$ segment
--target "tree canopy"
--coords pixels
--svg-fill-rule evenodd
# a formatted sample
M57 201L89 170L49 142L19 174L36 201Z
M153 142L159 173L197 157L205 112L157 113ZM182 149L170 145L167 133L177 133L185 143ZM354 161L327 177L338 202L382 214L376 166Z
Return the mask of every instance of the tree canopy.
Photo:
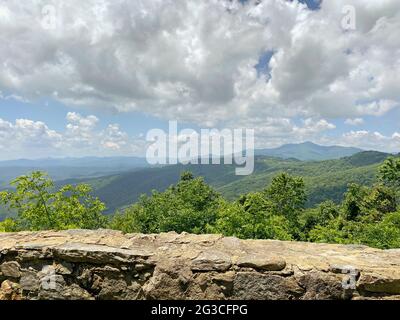
M59 230L75 228L92 229L104 227L107 225L107 218L101 214L106 206L98 199L90 195L91 187L85 184L81 184L76 186L68 185L63 186L59 190L55 190L53 181L47 175L42 172L37 171L29 175L19 177L11 182L11 186L15 187L15 190L9 190L0 192L0 203L17 214L15 219L8 218L1 224L1 228L5 231L10 231L29 230L33 231L50 229Z

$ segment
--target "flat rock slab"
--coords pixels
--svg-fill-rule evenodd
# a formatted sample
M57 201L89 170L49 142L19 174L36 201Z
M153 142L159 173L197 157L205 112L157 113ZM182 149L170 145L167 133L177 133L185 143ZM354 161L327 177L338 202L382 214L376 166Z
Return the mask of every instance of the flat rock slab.
M400 299L400 250L380 250L358 245L342 245L276 241L272 240L245 240L217 235L198 235L170 233L145 235L141 234L124 234L118 231L106 230L70 230L58 232L51 231L37 232L0 233L0 299Z

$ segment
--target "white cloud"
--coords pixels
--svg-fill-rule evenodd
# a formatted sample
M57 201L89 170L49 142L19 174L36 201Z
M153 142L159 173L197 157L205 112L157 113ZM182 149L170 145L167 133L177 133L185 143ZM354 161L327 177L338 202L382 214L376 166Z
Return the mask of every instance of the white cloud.
M386 152L393 152L398 153L400 148L400 133L396 132L390 136L386 136L378 132L373 132L365 130L361 130L357 131L351 131L344 134L340 139L340 144L351 146L356 146L365 149L378 150Z
M64 132L59 132L49 129L45 123L32 121L27 119L18 119L13 123L4 120L0 118L0 159L9 159L25 157L30 158L42 158L48 156L84 156L91 155L95 156L128 155L136 155L143 154L146 143L143 137L129 137L128 134L122 131L117 124L110 124L104 130L98 129L96 125L99 121L98 117L92 116L84 117L78 113L68 113L66 119L68 121Z
M324 1L321 10L312 12L299 3L279 0L265 1L256 6L252 0L246 7L231 1L197 1L193 0L159 1L87 1L84 5L76 0L58 4L58 29L44 31L40 23L41 11L47 1L34 1L21 6L14 1L3 3L0 7L2 13L10 18L2 20L0 33L3 41L13 44L1 48L0 84L3 88L27 97L52 95L62 101L79 105L96 105L114 108L121 111L140 110L159 116L181 118L201 123L212 117L223 120L241 112L245 114L265 103L278 103L279 109L303 107L299 110L311 116L370 114L368 105L365 113L357 102L363 99L371 101L398 101L400 61L392 52L400 49L399 39L393 36L399 25L400 6L398 1L392 0L366 6L362 0L352 0L357 10L357 31L345 33L340 26L343 6L350 1ZM254 68L260 55L267 50L277 51L271 62L271 78L268 83L257 77ZM325 110L343 102L343 98L338 97L344 90L350 92L343 105L333 111ZM329 99L329 106L317 106L325 99ZM388 110L383 107L378 110L383 113Z
M115 150L120 150L128 145L128 141L129 139L128 135L124 132L120 130L120 128L118 124L113 124L108 126L102 135L103 137L101 143L101 145L108 149Z
M352 119L350 118L345 120L345 124L353 126L358 126L364 124L364 120L361 118L356 118Z
M31 120L23 119L18 119L13 123L0 119L0 143L1 157L4 158L21 157L22 154L26 156L35 157L43 155L43 152L51 149L55 150L61 148L62 136L54 130L49 129L45 123L41 122L35 122Z
M375 1L355 0L322 1L321 10L311 11L297 1L274 0L266 1L250 1L245 5L229 0L149 0L127 1L119 0L55 1L57 13L57 29L43 29L41 22L43 6L54 2L43 0L22 3L16 0L0 3L0 37L5 45L0 47L0 89L22 99L32 100L42 97L49 97L80 108L109 109L115 112L139 111L163 118L195 123L204 126L243 126L259 128L261 140L273 144L290 140L317 137L322 131L334 129L333 118L344 118L348 124L361 124L359 120L366 115L381 117L400 105L400 41L398 35L400 24L400 2L396 0ZM100 143L91 139L97 123L95 118L78 118L76 113L69 114L67 130L63 138L70 148L78 145L94 149ZM117 127L110 127L103 132L99 142L108 150L122 150L130 145ZM341 26L344 5L354 5L356 9L356 30L345 32ZM269 67L270 75L259 75L254 67L262 54L274 51ZM296 119L310 119L301 124L296 124Z

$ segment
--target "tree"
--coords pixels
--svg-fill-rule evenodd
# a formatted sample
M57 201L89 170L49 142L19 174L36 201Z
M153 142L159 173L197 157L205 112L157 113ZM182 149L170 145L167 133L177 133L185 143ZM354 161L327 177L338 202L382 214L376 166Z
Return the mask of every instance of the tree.
M220 233L226 236L233 236L245 239L267 239L292 240L293 238L291 234L290 225L287 219L283 216L272 215L269 210L268 202L265 198L262 193L251 193L244 196L238 201L231 203L224 201L218 211L218 217L214 225L209 225L207 231L213 233Z
M274 215L282 215L289 221L292 231L294 234L298 232L299 223L298 219L300 214L304 209L307 198L306 196L304 180L300 177L295 177L286 173L282 173L274 177L269 187L264 192L264 193L270 204L270 212Z
M250 215L248 212L246 212L242 204L237 201L232 203L225 201L221 201L216 220L214 224L209 224L206 231L209 233L220 234L227 236L233 236L244 239L249 239L254 237L254 225Z
M17 218L7 221L5 231L32 230L32 231L53 229L58 230L75 228L94 229L105 227L107 224L107 218L101 214L105 209L105 205L99 200L90 195L91 189L89 185L81 184L76 186L68 185L61 187L58 191L54 191L54 183L44 172L36 171L30 175L18 177L10 183L16 189L0 192L0 203L17 214Z
M363 227L357 236L360 242L366 245L382 249L399 248L400 246L400 212L394 212L386 215L382 221L378 223L370 223L363 226Z
M348 190L345 194L343 204L345 216L346 220L354 221L362 214L364 207L364 199L367 194L367 188L354 183L353 183L348 186Z
M393 189L381 184L376 184L371 188L354 184L350 184L345 196L343 203L344 213L347 220L352 221L368 220L375 221L381 221L385 214L396 211L397 209L396 193Z
M115 215L110 227L127 232L134 232L153 233L174 231L179 232L202 233L206 232L207 226L214 224L217 216L218 207L220 204L221 196L205 183L202 177L196 178L189 172L182 173L180 181L163 192L153 191L151 196L143 195L136 204L128 208L122 213Z
M307 236L309 232L317 226L326 226L334 219L340 216L340 208L333 201L329 200L320 204L315 208L311 208L303 211L299 219L300 221L300 226L302 234L302 240L307 240Z
M379 169L378 176L379 180L386 185L393 187L399 188L400 186L400 158L397 158L391 157L387 159L386 159Z

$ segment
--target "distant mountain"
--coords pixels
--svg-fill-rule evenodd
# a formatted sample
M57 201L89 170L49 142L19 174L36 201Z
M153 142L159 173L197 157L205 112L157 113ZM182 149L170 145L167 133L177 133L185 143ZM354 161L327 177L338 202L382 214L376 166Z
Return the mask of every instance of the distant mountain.
M94 188L94 192L108 207L107 213L113 213L117 208L122 208L137 201L141 194L150 194L152 190L162 191L179 180L180 173L187 170L193 172L195 176L203 176L205 180L224 196L231 200L235 199L240 195L248 192L261 190L266 187L277 173L284 171L303 177L305 181L310 206L328 199L340 201L349 183L354 182L369 185L375 182L377 169L381 162L389 156L389 154L372 151L367 151L340 159L307 162L294 159L282 159L271 157L257 156L255 160L255 172L248 176L235 176L235 166L229 165L173 165L157 168L151 168L139 169L133 172L128 172L91 179L78 179L59 182L60 185L68 183L78 183L83 182L91 184Z
M82 158L49 158L33 160L27 159L0 161L0 188L6 186L8 182L18 176L37 170L47 171L54 180L77 179L87 179L150 167L145 158L135 157L84 157ZM361 151L361 149L336 146L325 147L309 142L299 144L290 144L274 149L263 149L255 151L255 155L262 156L276 157L286 159L294 158L300 160L308 161L312 160L317 161L331 159L338 159L342 157L349 156Z
M0 167L35 167L39 168L48 167L103 167L101 168L110 167L114 168L123 167L130 167L147 166L146 158L134 157L92 157L72 158L68 157L66 158L47 158L31 160L32 159L23 159L0 161Z
M287 159L293 158L304 161L317 161L333 159L339 159L344 157L351 156L364 150L358 148L337 146L323 146L315 144L311 142L307 142L299 144L290 144L284 145L280 147L271 149L260 149L255 151L255 154L258 155L276 157Z
M62 158L58 159L54 158L38 159L36 160L24 159L0 161L0 187L5 185L11 180L21 175L37 170L46 171L55 180L63 180L73 178L87 178L103 176L116 173L135 170L135 169L147 167L148 165L145 158L133 157L86 157L82 158Z

